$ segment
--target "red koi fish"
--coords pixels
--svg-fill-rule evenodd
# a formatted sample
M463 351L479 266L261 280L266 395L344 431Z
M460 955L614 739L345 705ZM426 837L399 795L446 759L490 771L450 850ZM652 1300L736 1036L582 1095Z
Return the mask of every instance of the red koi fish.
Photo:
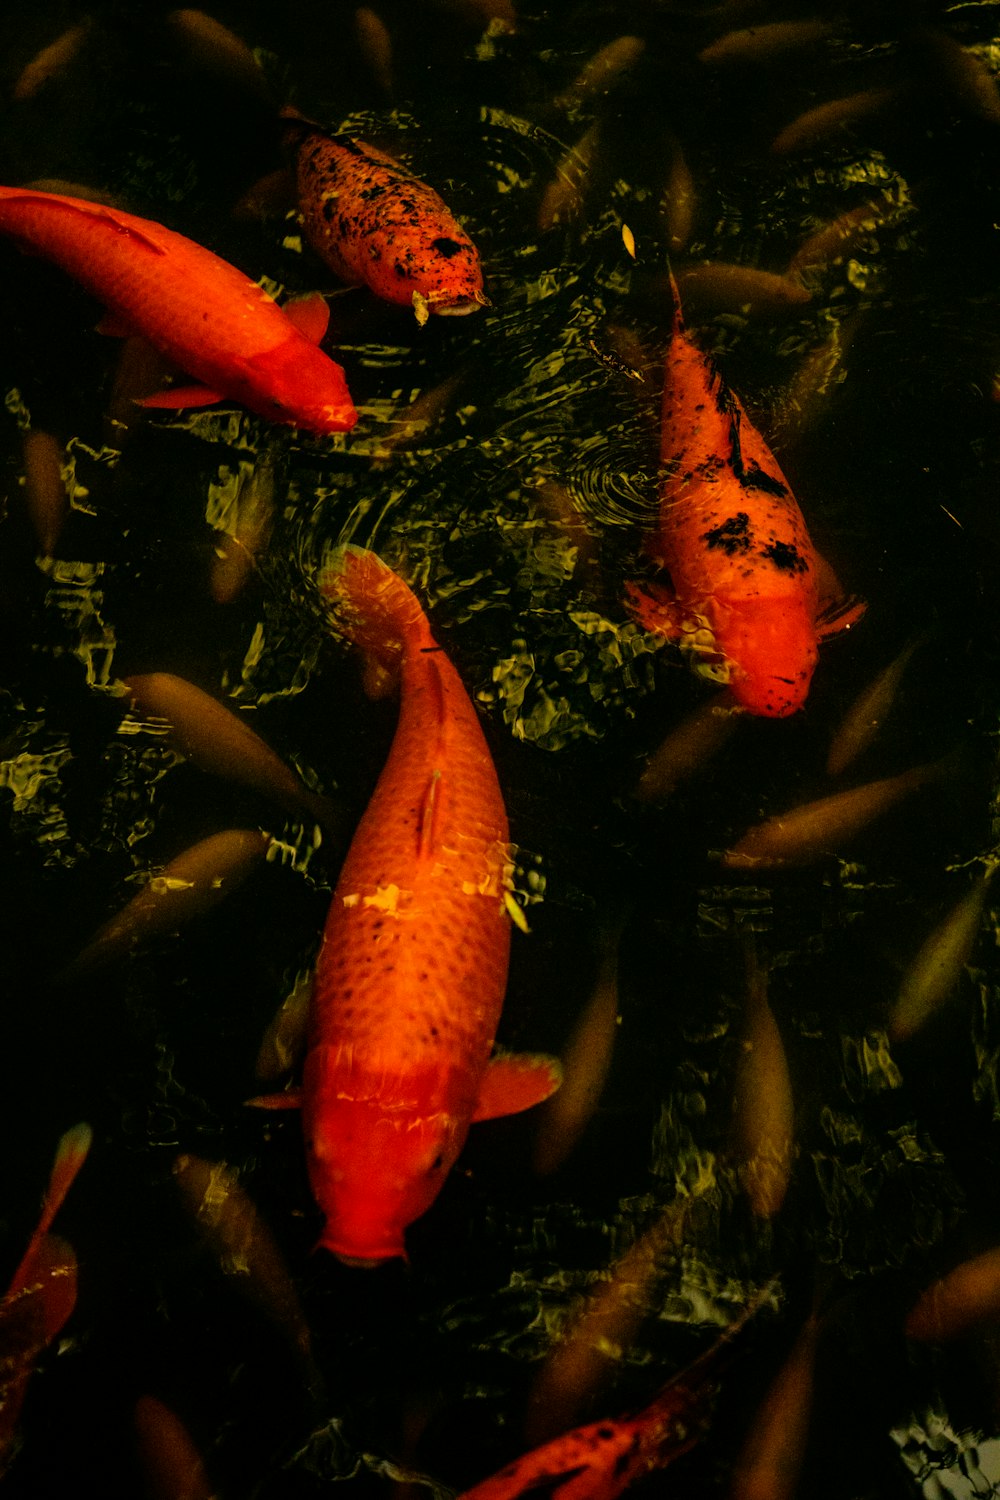
M202 383L159 392L141 401L147 407L176 408L206 405L233 398L267 419L321 434L349 430L358 419L341 368L317 347L326 330L329 310L319 296L279 307L270 296L235 267L194 242L154 222L78 198L18 188L0 187L0 231L11 236L24 250L51 259L105 304L110 314L101 325L103 332L141 335L171 362Z
M760 1304L756 1297L706 1352L672 1380L647 1407L633 1417L599 1421L573 1429L536 1448L462 1494L458 1500L516 1500L522 1496L558 1496L558 1500L613 1500L632 1484L656 1468L662 1468L694 1446L706 1430L718 1383L710 1376L721 1355Z
M6 1461L35 1362L43 1350L56 1338L75 1307L77 1262L71 1246L64 1240L47 1232L89 1150L93 1133L87 1124L78 1124L60 1139L40 1220L10 1284L0 1303L0 1473Z
M360 140L329 133L289 108L284 110L286 144L295 149L298 198L304 233L311 246L339 278L350 284L366 284L377 296L394 303L413 306L419 322L425 323L430 312L457 316L487 305L478 252L437 192L390 156Z
M862 602L842 600L836 580L813 546L803 516L773 454L715 368L685 333L675 282L675 308L672 335L666 361L662 409L659 529L653 551L670 575L670 586L631 587L631 607L644 628L660 631L701 656L708 674L728 680L734 701L756 715L784 717L803 707L816 664L818 641L849 628L865 610Z
M400 716L390 755L351 844L332 900L313 986L301 1098L310 1186L327 1220L319 1243L349 1263L368 1265L404 1254L404 1229L432 1205L474 1122L519 1111L545 1099L559 1085L559 1066L552 1058L490 1054L507 982L511 922L507 911L508 827L502 795L477 715L456 671L435 641L419 602L404 582L372 553L348 547L320 579L321 592L334 604L344 635L400 677ZM258 1102L273 1106L298 1102L280 1095Z

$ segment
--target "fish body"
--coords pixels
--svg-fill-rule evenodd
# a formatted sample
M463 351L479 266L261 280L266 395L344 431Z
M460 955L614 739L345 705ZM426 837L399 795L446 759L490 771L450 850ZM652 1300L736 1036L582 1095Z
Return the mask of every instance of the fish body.
M749 829L735 845L723 855L722 864L728 868L772 868L808 864L823 857L840 853L873 822L918 790L945 775L953 764L948 756L942 761L913 768L894 776L842 791L767 819Z
M820 637L852 624L863 606L840 610L834 620L826 610L836 585L821 584L821 564L790 486L772 453L715 367L685 333L676 286L674 326L665 366L661 427L661 474L659 524L653 551L670 574L671 588L632 589L632 607L646 629L663 631L703 657L711 675L728 679L734 701L754 714L781 718L803 707L816 664Z
M1000 1316L1000 1248L994 1247L958 1265L924 1290L907 1315L904 1326L907 1337L919 1341L945 1341L962 1335L982 1322L995 1323Z
M303 1121L311 1188L327 1219L320 1243L347 1261L369 1264L405 1253L403 1232L434 1200L463 1145L471 1121L518 1110L547 1097L559 1081L550 1059L489 1058L507 981L510 929L507 908L508 825L503 799L478 717L455 669L435 643L419 602L402 580L373 554L349 547L319 581L347 637L400 672L400 719L387 762L352 842L334 894L315 974L302 1093Z
M317 433L341 432L353 427L357 417L341 368L316 346L325 329L326 314L298 304L291 314L235 267L189 239L157 223L84 199L0 186L0 232L9 235L22 249L54 261L103 303L110 314L103 331L142 335L171 362L201 382L198 386L162 392L145 399L143 405L170 407L203 405L226 398L237 400L262 417Z
M365 284L378 296L390 302L414 307L420 322L430 313L459 315L487 305L478 251L436 191L389 155L360 140L329 133L291 110L285 110L287 143L294 147L299 205L304 234L315 251L340 278L350 284Z

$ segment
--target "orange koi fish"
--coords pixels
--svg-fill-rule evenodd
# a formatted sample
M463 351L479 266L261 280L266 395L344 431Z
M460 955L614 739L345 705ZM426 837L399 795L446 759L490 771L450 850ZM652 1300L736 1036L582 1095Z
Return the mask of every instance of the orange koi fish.
M101 331L120 335L140 334L173 363L201 383L158 392L142 400L146 407L175 408L207 405L225 399L237 400L262 417L319 434L349 430L358 419L341 368L317 347L326 330L329 309L319 296L279 307L270 296L235 267L194 242L154 222L79 198L0 186L0 231L11 236L22 249L54 261L108 307Z
M89 1125L79 1123L60 1138L40 1219L11 1282L0 1303L0 1474L3 1470L37 1357L58 1335L75 1307L77 1260L70 1244L48 1230L89 1150L93 1134Z
M686 335L675 282L675 312L665 369L661 431L661 485L658 535L652 551L670 574L670 586L631 587L631 606L644 628L661 631L701 657L706 674L729 681L734 701L758 716L784 717L803 707L816 664L818 641L857 622L865 605L838 599L839 589L814 548L801 513L778 463L713 364Z
M472 1122L523 1110L549 1096L559 1084L559 1066L549 1057L490 1055L506 986L510 937L507 903L508 825L498 781L477 715L456 671L435 642L420 604L404 582L372 553L347 547L319 581L346 636L400 676L400 717L390 755L350 847L332 901L316 970L301 1098L310 1183L327 1220L319 1243L349 1263L369 1265L404 1253L404 1229L431 1206L461 1149ZM271 1106L295 1104L294 1095L257 1101Z
M633 1417L599 1421L574 1429L538 1447L464 1493L459 1500L515 1500L522 1496L559 1496L559 1500L612 1500L650 1471L663 1467L695 1445L706 1429L717 1385L709 1373L721 1354L758 1305L756 1300L740 1314L709 1350L673 1379L646 1408Z
M291 108L284 109L286 144L295 150L299 207L306 240L337 276L349 284L364 284L388 302L413 306L419 323L425 323L430 312L457 316L487 305L478 252L436 191L388 155L358 139L329 133Z

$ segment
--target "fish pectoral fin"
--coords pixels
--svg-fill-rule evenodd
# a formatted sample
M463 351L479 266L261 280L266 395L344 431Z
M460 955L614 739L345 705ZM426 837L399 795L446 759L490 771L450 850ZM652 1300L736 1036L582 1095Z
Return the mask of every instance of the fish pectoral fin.
M300 1108L302 1103L302 1089L291 1089L283 1092L257 1096L245 1101L245 1106L270 1110L284 1110Z
M482 1079L477 1105L472 1116L473 1123L520 1112L542 1102L557 1090L562 1081L562 1067L556 1058L543 1054L521 1054L499 1053L490 1059Z
M96 326L96 331L100 334L108 337L129 338L137 335L137 330L120 311L112 309L107 309L102 316Z
M846 632L861 619L867 608L867 602L854 595L844 596L830 604L818 614L815 623L817 640L822 641L830 639Z
M153 394L139 400L138 404L146 408L167 409L207 406L225 399L224 393L216 391L206 386L193 384L188 386L176 386Z
M319 345L327 331L330 317L329 305L319 293L311 293L305 296L293 299L282 304L282 311L299 331L314 344Z
M638 624L651 633L661 634L671 639L678 639L682 633L682 622L688 613L681 609L672 590L664 585L653 583L627 583L626 588L626 606Z

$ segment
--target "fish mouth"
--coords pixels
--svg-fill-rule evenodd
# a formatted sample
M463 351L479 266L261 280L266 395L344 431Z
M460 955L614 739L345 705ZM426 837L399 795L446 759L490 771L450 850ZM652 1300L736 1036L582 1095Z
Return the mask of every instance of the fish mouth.
M334 1251L332 1252L341 1264L353 1269L373 1270L384 1264L389 1259L402 1254L402 1252L392 1252L384 1256L372 1257L362 1257L349 1255Z
M373 1269L394 1258L406 1259L406 1252L402 1240L387 1241L371 1247L345 1243L324 1236L319 1242L319 1246L331 1252L342 1264L355 1269Z

